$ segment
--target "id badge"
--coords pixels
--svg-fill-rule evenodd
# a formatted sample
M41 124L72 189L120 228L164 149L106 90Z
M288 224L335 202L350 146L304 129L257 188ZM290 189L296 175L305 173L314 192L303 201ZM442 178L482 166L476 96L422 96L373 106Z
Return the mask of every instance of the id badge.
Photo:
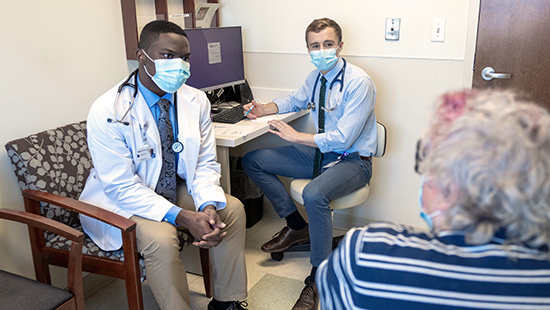
M153 152L152 148L149 147L149 145L144 145L144 146L138 149L137 152L137 158L138 162L142 162L148 160L152 158L152 152Z

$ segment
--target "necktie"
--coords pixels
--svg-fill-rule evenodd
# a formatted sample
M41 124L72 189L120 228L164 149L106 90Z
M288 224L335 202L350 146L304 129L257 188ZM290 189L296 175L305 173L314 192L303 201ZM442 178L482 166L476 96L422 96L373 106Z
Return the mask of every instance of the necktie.
M175 154L172 148L174 141L174 137L173 128L169 116L169 110L171 103L168 99L161 99L156 103L160 109L160 113L158 125L161 140L162 154L162 166L161 171L155 192L175 204L176 202L176 183Z
M323 75L321 78L321 84L319 96L318 120L318 133L324 133L325 117L325 109L324 111L325 104L325 100L326 84L327 80ZM321 167L323 155L319 148L317 148L315 154L313 171L313 175L312 180L321 174Z

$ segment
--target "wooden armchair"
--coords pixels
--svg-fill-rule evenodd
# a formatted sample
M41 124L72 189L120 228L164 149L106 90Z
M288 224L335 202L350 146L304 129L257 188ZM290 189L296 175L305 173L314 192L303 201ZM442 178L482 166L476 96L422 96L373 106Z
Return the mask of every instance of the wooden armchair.
M5 146L25 200L25 209L29 212L59 221L82 232L78 214L83 214L110 224L121 231L123 242L122 250L115 251L103 251L85 234L83 246L82 271L118 278L125 280L129 309L143 309L141 283L145 278L144 260L138 256L135 229L136 224L131 220L101 208L77 200L81 192L92 167L92 160L88 149L86 135L86 122L82 121L42 132L9 142ZM50 283L49 265L68 266L69 260L68 244L65 239L56 234L46 233L35 233L31 237L37 279L46 283ZM208 250L201 248L200 253L205 290L207 297L212 297L210 266ZM192 243L195 238L187 231L178 231L181 248Z
M0 308L5 309L30 309L34 310L47 309L84 309L84 298L82 282L82 247L84 234L68 226L42 216L26 212L7 209L0 209L0 218L26 224L29 230L29 236L41 234L45 231L53 233L71 241L68 259L68 291L54 287L50 285L42 279L36 279L42 281L39 282L4 271L0 270ZM35 260L35 268L38 267L37 263ZM36 250L33 245L32 252Z

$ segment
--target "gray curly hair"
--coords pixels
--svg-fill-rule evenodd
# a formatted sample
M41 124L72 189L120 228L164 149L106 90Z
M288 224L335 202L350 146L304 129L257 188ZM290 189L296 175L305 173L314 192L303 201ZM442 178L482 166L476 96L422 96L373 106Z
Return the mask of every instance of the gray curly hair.
M534 247L550 246L550 115L547 110L531 102L520 100L513 92L495 91L482 91L471 98L470 110L454 120L444 135L430 145L420 165L422 172L434 179L443 192L449 195L454 191L457 199L444 215L451 229L465 231L467 243L480 244L489 242L499 230L505 229L507 243L524 243Z

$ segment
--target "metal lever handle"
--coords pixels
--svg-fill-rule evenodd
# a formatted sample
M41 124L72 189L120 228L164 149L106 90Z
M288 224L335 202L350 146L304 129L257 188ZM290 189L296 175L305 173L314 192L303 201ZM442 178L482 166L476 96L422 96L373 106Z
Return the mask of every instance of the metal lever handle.
M511 74L507 73L495 73L495 70L491 67L487 67L483 69L481 74L484 80L492 80L493 78L498 79L509 79L511 78Z

